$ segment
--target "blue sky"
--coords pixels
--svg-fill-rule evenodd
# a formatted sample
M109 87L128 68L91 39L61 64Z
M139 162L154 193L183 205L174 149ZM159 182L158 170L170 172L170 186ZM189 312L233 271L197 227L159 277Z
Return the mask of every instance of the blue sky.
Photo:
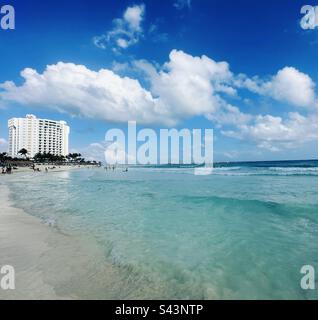
M220 161L318 158L318 104L316 84L318 80L317 66L318 30L303 30L300 26L300 9L306 2L295 0L266 1L182 0L149 1L55 0L40 1L30 0L9 1L5 2L13 5L16 12L16 30L0 30L0 150L5 150L7 137L7 120L11 117L21 117L28 113L33 113L40 117L67 120L71 127L70 143L73 150L99 157L106 130L113 127L124 128L129 120L135 120L142 126L156 129L169 127L186 128L215 128L215 159Z

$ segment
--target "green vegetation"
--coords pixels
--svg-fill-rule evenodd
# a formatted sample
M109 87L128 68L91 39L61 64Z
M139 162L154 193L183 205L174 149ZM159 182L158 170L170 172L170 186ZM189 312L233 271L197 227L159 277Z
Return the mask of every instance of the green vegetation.
M26 158L27 158L28 151L24 148L23 148L17 153L20 154Z
M47 153L38 153L31 159L27 158L28 152L24 147L19 152L25 159L17 158L13 158L8 156L6 152L0 154L0 165L4 166L4 165L8 164L15 165L31 165L35 163L45 163L59 165L73 164L76 165L101 165L101 163L96 161L89 161L85 160L80 153L71 153L66 156L58 156L53 154Z

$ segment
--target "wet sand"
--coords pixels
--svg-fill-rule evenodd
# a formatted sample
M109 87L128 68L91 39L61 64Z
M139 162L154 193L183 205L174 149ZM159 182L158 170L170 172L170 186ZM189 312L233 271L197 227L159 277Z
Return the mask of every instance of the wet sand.
M0 204L1 208L0 213L0 265L11 265L15 268L16 278L16 290L5 291L0 289L0 299L32 299L40 297L44 299L58 299L59 297L54 290L43 278L43 274L39 268L41 258L49 248L48 241L53 235L51 230L42 224L36 219L26 214L23 210L12 207L9 198L9 189L4 186L0 186Z
M42 224L40 220L30 215L21 209L14 207L10 199L10 191L6 184L0 184L0 266L9 265L14 267L16 275L15 285L17 289L5 291L0 288L0 300L48 300L91 299L143 299L148 296L151 285L145 286L144 282L148 283L147 279L133 272L129 266L114 265L106 257L108 253L97 244L96 240L83 235L70 235L62 233L58 229Z
M11 205L9 188L5 185L0 185L0 266L9 265L13 266L15 270L15 283L16 289L5 291L0 288L0 299L16 300L23 300L30 299L34 300L83 299L95 299L104 297L101 291L105 291L107 297L107 288L111 288L111 283L108 283L108 279L112 279L112 269L104 263L103 254L94 241L61 233L56 229L43 224L39 220L20 209ZM100 282L101 288L95 285ZM99 278L104 278L101 282Z

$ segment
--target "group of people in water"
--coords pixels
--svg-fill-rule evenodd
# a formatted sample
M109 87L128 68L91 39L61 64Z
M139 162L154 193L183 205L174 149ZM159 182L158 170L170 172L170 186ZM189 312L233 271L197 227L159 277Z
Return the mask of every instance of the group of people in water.
M13 169L17 169L18 168L14 168L10 165L6 166L2 166L1 174L11 174L13 173ZM40 168L36 168L34 164L33 164L31 168L34 172L41 172L41 169ZM49 170L53 170L57 168L55 166L53 167L45 167L45 172L49 172Z
M107 170L112 171L110 170L115 171L116 168L115 165L108 165L110 166L105 166L105 170L107 171L109 171Z
M108 165L110 166L106 166L103 168L107 171L115 171L116 167L115 165ZM122 171L124 172L128 172L128 168L126 168Z
M36 168L34 164L32 166L33 171L36 172L41 172L41 169L40 168ZM49 169L53 170L57 168L54 166L53 167L49 168L51 167L45 167L45 172L49 172Z

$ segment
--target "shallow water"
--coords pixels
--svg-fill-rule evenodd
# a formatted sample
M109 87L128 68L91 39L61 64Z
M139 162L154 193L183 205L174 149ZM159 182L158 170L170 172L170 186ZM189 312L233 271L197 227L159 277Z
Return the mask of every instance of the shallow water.
M84 170L46 174L22 174L4 178L11 190L14 203L46 224L68 234L81 235L96 240L108 263L118 269L118 287L111 298L115 298L212 299L308 299L318 298L318 291L305 291L300 288L300 267L310 264L318 268L318 167L270 167L229 166L215 169L215 174L208 176L194 176L192 169L137 168L123 174L120 170L108 173L102 169ZM95 298L110 297L104 293L112 288L97 288L94 294L94 284L90 290L90 295Z

